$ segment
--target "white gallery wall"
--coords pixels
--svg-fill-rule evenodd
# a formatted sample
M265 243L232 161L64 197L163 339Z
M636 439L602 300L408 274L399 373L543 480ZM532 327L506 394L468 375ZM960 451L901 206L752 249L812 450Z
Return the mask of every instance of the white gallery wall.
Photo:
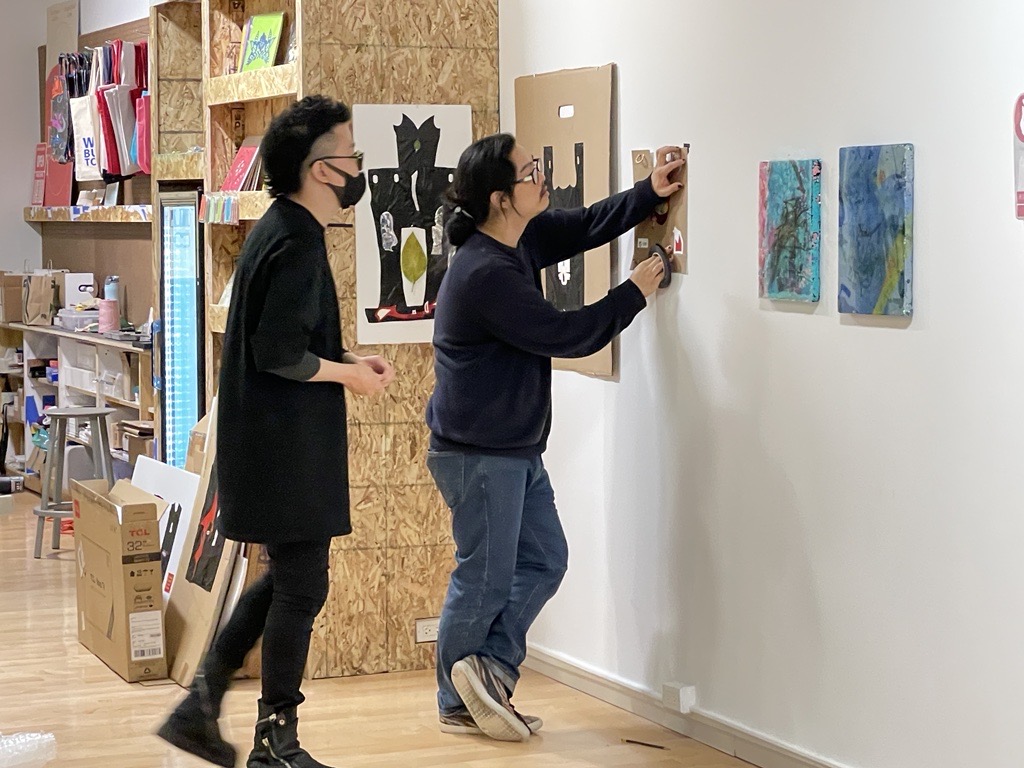
M0 50L0 72L4 73L0 83L0 98L5 106L4 116L0 123L0 144L4 149L5 161L0 184L0 270L20 270L27 258L31 266L38 266L41 258L40 236L24 221L23 210L31 200L35 147L39 140L40 131L38 65L38 48L46 42L46 5L20 0L0 0L5 32Z
M0 143L5 149L6 165L2 174L3 182L0 186L0 270L21 270L27 262L30 267L40 266L41 246L39 233L23 220L23 208L30 203L35 146L39 139L39 94L37 49L46 44L47 9L52 3L33 0L0 0L4 21L3 43L0 47L0 70L5 74L0 85L0 96L8 108L0 125ZM80 31L87 33L149 17L149 0L80 0Z
M536 648L654 694L669 680L696 684L699 711L842 765L877 768L1017 768L1024 709L1024 312L1024 224L1013 217L1012 106L1024 86L1024 5L1009 0L824 3L813 0L558 0L501 0L502 125L514 131L513 81L518 75L615 62L618 69L618 190L630 184L629 149L690 141L690 271L657 297L622 338L618 383L559 373L554 382L555 426L547 458L571 548L570 574L530 637ZM840 146L896 142L916 144L915 313L911 322L852 318L837 314L837 158ZM764 159L823 158L822 302L811 309L761 302L757 296L758 163Z
M142 19L148 19L151 5L155 4L148 0L80 0L80 9L81 19L80 24L82 35Z

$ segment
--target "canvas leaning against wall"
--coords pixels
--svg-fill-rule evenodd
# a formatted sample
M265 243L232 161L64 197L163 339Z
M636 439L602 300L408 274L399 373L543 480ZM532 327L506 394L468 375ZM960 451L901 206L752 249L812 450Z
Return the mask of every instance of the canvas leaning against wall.
M913 311L912 285L913 263L914 149L910 143L892 145L847 147L840 149L839 204L839 284L838 307L841 313L910 316Z
M766 299L811 302L817 302L820 297L821 202L821 160L764 161L760 166L759 196L759 295Z
M434 105L354 105L353 116L355 143L363 152L368 191L356 208L357 341L361 344L429 343L432 339L434 312L438 290L453 251L443 240L443 196L451 182L461 154L472 141L472 112L470 106Z

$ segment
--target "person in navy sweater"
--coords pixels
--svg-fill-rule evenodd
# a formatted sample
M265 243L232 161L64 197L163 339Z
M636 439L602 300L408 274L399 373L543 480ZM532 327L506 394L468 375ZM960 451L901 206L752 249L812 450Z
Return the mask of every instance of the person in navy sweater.
M585 357L600 350L632 322L662 279L662 261L653 257L640 264L627 280L594 304L572 311L559 311L543 296L540 273L545 268L611 241L647 218L661 201L683 188L674 177L683 164L680 147L662 147L654 173L631 189L584 209L548 211L549 195L538 163L507 133L478 140L463 153L448 194L446 236L456 250L438 294L434 334L436 386L426 410L431 436L427 465L452 514L457 565L451 577L440 623L437 653L438 700L441 731L448 733L481 733L502 741L525 741L542 726L539 718L519 714L510 702L526 652L526 632L561 583L569 554L542 457L551 427L551 358Z

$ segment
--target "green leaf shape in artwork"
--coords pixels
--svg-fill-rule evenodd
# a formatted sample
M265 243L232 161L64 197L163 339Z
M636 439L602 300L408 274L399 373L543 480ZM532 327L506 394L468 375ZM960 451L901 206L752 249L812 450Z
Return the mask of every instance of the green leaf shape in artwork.
M414 284L426 274L428 259L417 237L413 235L408 238L402 249L401 258L401 269L404 277Z

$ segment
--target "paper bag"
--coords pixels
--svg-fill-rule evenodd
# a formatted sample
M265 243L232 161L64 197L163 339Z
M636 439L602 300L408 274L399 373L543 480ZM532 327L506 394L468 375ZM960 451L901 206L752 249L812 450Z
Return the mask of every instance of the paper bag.
M26 275L23 279L23 323L29 325L50 326L59 308L59 284L55 274L51 273Z

